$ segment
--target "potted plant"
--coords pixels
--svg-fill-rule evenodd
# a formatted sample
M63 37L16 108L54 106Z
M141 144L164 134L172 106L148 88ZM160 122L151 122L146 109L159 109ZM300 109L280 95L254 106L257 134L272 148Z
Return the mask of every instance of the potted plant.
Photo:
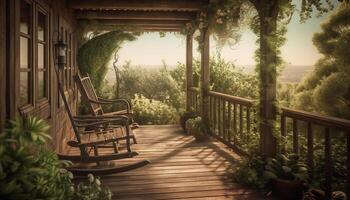
M197 117L197 114L195 112L191 111L186 111L181 114L180 115L180 119L179 119L181 127L182 127L185 132L186 130L186 123L188 119L192 119Z
M208 139L207 131L206 126L202 120L201 117L195 117L197 118L192 118L187 120L186 125L187 133L190 135L194 136L197 141L204 141Z
M277 198L278 199L282 198L287 200L291 200L302 199L303 194L307 189L306 183L307 173L307 169L305 164L299 161L299 157L293 154L288 156L281 154L275 158L271 158L267 159L267 163L266 163L264 172L264 176L268 181L268 185L270 190L269 195Z

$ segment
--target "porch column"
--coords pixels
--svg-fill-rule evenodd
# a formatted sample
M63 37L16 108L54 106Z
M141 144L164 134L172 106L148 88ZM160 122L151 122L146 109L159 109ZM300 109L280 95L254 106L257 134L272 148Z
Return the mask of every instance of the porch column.
M209 32L207 28L203 28L205 29L202 29L202 44L198 44L201 45L201 76L200 83L201 89L200 87L201 99L201 116L204 122L208 127L209 125L209 98L207 94L208 94L210 82L210 78L209 59L209 36L210 36Z
M186 110L190 112L190 108L193 103L191 97L191 95L188 89L191 87L193 87L193 71L192 67L193 63L193 36L192 34L188 34L186 40L187 38L186 45Z
M277 29L277 22L278 10L276 5L278 4L278 0L264 0L255 4L260 16L260 57L259 76L261 81L260 88L260 124L261 146L262 154L270 157L275 155L277 150L276 139L274 136L274 129L276 121L276 110L277 112L276 103L276 80L277 72L276 74L277 58L277 49L276 45L272 45L269 41L274 35Z

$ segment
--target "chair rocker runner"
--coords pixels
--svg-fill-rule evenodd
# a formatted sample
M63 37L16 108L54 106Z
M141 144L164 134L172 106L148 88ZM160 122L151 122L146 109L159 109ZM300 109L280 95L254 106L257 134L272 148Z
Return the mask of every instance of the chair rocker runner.
M130 144L130 138L129 117L121 115L117 116L73 116L61 84L59 80L58 70L55 68L57 79L59 92L61 96L70 121L75 135L75 140L72 140L66 143L72 147L79 148L80 155L64 155L60 154L58 155L61 160L68 160L78 164L86 163L84 164L95 163L97 164L92 167L80 167L77 165L66 168L76 175L86 175L90 173L97 175L101 175L124 172L142 167L150 163L149 161L145 160L140 161L127 165L116 167L118 166L104 166L100 164L100 162L117 160L126 158L130 158L139 154L135 151L131 151ZM126 141L126 152L119 152L118 147L118 143L121 141ZM113 149L113 153L99 155L99 148L106 148ZM125 128L126 136L120 137L117 136L117 131L116 127ZM91 150L94 153L91 155Z
M90 111L93 116L101 116L110 117L122 115L128 116L130 120L129 121L131 131L137 128L138 128L138 124L133 122L132 113L133 115L131 103L128 100L124 99L115 99L113 100L105 99L98 97L91 80L88 74L84 77L82 77L78 72L74 77L75 81L80 92L82 98L88 105ZM103 111L102 105L111 105L111 104L124 106L123 107L123 108L124 109L113 112L109 112L107 113ZM137 142L136 137L134 133L133 133L129 135L132 137L134 144L138 143Z

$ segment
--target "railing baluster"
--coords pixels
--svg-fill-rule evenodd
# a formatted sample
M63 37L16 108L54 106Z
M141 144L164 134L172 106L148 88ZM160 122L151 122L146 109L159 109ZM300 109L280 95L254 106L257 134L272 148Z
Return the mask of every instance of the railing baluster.
M210 130L210 124L212 124L211 119L212 110L210 109L212 109L211 100L212 97L210 95L208 98L209 104L209 108L208 113L209 111L208 115L209 121L209 127L208 127Z
M231 111L232 113L231 106L232 105L229 101L228 103L228 141L230 144L232 140L231 137L232 132L231 129Z
M247 134L249 134L250 133L251 125L250 119L251 115L250 111L250 107L247 107L246 116L246 120L247 124L246 122Z
M226 110L226 102L227 101L223 100L223 107L222 105L223 110L222 115L223 113L223 139L226 140L227 140L227 125Z
M309 181L311 182L313 180L314 174L314 159L313 152L314 154L313 145L313 134L312 125L309 121L307 131L307 161L309 176Z
M222 128L221 130L222 125L221 127L222 122L221 117L221 107L222 101L221 103L221 98L219 98L218 101L218 131L219 131L218 133L219 137L222 133Z
M240 107L239 116L239 120L240 132L240 136L241 140L243 140L243 136L244 138L243 133L243 106L242 105L238 106Z
M234 104L234 114L233 112L234 116L233 115L234 119L233 126L234 132L234 144L237 145L237 133L238 135L237 130L237 104Z
M284 137L286 136L286 117L282 111L281 118L281 136ZM285 148L286 148L284 144L283 143L281 149L282 153L285 153Z
M347 183L346 181L347 187L347 195L349 198L350 194L350 132L345 132L347 139Z
M325 169L326 179L325 183L326 199L331 199L331 193L332 189L331 185L332 175L332 170L331 147L331 140L330 131L329 127L326 127L325 130Z
M214 101L214 106L213 104L214 110L214 114L213 112L214 116L214 126L213 124L214 133L215 135L217 123L216 115L217 111L216 106L217 100L215 96Z
M293 119L293 151L295 154L299 154L299 140L298 135L299 137L298 133L299 135L298 131L299 133L298 128L298 120L294 118Z

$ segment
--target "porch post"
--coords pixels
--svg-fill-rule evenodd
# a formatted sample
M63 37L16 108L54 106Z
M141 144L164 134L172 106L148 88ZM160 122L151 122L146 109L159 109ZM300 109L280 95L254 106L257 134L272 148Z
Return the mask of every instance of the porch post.
M200 83L201 89L200 87L201 99L201 116L204 123L209 127L209 112L208 114L209 108L209 99L208 94L210 82L210 78L209 59L209 38L210 34L209 33L208 28L203 28L202 31L202 44L198 45L202 45L201 50L201 76Z
M276 80L277 72L276 74L277 56L277 47L269 42L269 40L274 34L277 28L277 21L278 11L277 7L278 1L276 0L266 0L264 1L260 1L256 5L260 18L260 57L259 76L261 81L260 92L260 120L261 150L263 155L270 157L276 155L277 148L276 139L274 135L274 128L276 121L276 110L277 112L276 103Z
M192 103L191 100L191 96L188 89L193 86L193 71L192 67L193 63L193 36L192 34L188 34L186 37L186 111L190 111Z

